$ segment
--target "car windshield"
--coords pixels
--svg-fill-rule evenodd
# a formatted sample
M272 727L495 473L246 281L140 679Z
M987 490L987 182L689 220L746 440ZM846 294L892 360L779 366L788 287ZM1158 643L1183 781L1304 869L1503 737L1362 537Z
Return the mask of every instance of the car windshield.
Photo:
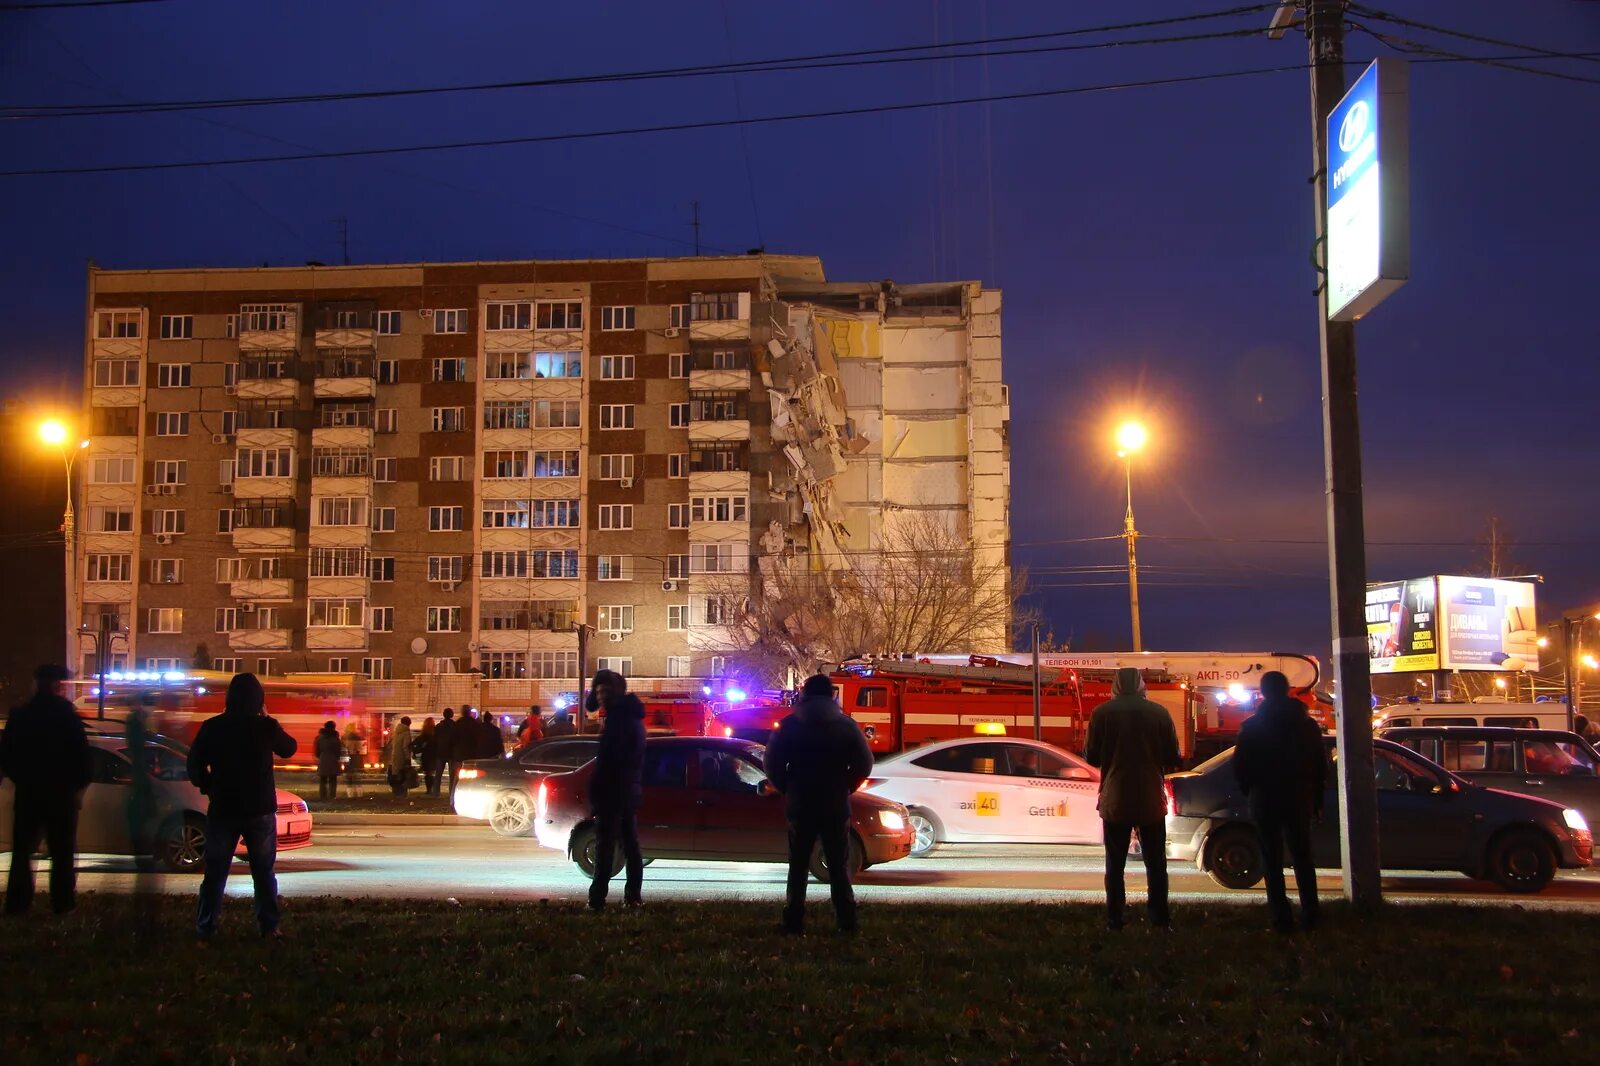
M1230 760L1234 749L1231 747L1195 766L1192 772L1199 774L1208 773Z
M150 776L158 780L167 781L188 781L188 776L185 756L170 748L155 744L146 744L145 749ZM123 747L117 754L131 761L129 750Z

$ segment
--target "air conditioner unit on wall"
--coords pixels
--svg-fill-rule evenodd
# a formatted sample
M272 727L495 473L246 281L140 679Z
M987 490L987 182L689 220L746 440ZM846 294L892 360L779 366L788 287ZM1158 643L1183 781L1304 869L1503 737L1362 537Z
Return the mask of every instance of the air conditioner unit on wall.
M627 476L620 478L620 486L625 489L633 487L634 479L631 476Z
M608 636L609 641L613 643L621 643L624 639L624 634L621 632L611 632Z
M172 535L168 534L157 534L155 537L156 543L160 545L170 545L173 541Z
M441 581L441 590L445 592L453 592L457 586L457 582L451 580Z
M157 484L150 484L145 486L145 493L152 496L160 494L161 486Z
M675 592L678 586L676 581L668 579L662 582L661 588L665 592Z
M681 327L667 327L664 332L665 337L669 338L676 338L681 334Z
M433 313L433 309L424 308L417 311L420 317L427 318L432 317Z
M223 385L223 390L226 395L235 395L237 392L237 385L233 384Z
M212 440L214 444L223 445L230 443L232 435L223 433L212 434Z

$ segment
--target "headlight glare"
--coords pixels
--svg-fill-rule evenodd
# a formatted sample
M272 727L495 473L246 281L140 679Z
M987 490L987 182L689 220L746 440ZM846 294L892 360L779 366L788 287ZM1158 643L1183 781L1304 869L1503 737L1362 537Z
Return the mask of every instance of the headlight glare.
M1563 818L1566 825L1569 829L1580 832L1587 832L1589 828L1588 824L1582 813L1576 809L1568 808L1563 811Z
M904 829L906 824L904 817L898 812L890 810L880 810L878 816L880 823L886 828L892 831L900 831Z

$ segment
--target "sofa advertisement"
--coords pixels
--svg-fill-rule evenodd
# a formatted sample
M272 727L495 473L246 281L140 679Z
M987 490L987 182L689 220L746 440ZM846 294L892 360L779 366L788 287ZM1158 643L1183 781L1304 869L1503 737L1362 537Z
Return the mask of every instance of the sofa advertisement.
M1535 586L1527 582L1456 576L1440 576L1368 585L1366 600L1366 620L1372 673L1397 673L1437 670L1468 671L1529 671L1539 669L1538 629L1535 612Z

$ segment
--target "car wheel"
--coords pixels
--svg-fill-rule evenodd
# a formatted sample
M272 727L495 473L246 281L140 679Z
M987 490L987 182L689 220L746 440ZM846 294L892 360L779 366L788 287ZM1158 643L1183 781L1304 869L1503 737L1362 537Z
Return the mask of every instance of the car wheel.
M1528 829L1513 829L1499 835L1491 843L1488 856L1488 870L1493 880L1506 890L1518 893L1536 893L1545 888L1555 876L1556 857L1549 842L1536 831Z
M1241 826L1229 826L1211 835L1206 844L1205 871L1216 884L1231 889L1249 889L1262 880L1264 864L1258 837L1251 829Z
M593 879L597 864L597 833L591 825L576 831L572 841L572 859L586 878ZM613 868L611 872L612 877L622 870L625 862L619 851L613 856Z
M853 883L865 867L864 849L856 835L851 833L847 842L847 876L849 881ZM828 884L830 880L829 871L819 842L814 848L809 866L811 876L819 882Z
M935 816L930 812L920 808L909 808L909 824L915 835L910 853L911 857L922 857L932 852L940 841L942 830Z
M519 791L506 790L497 793L492 802L489 818L490 825L497 835L508 837L525 837L533 828L534 808L527 794Z
M206 841L205 822L199 815L190 814L175 823L163 841L161 857L166 866L175 872L194 872L203 868Z

